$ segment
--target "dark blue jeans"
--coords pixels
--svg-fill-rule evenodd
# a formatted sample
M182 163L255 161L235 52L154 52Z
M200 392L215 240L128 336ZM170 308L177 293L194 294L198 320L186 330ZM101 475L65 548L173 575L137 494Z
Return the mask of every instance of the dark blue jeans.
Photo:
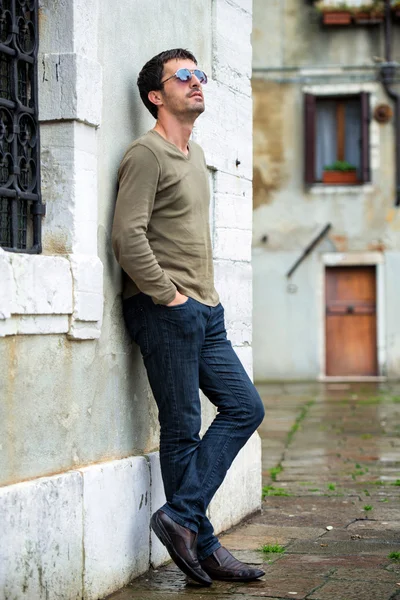
M264 418L264 409L261 399L227 338L222 305L211 307L189 298L184 304L172 307L154 304L150 297L142 293L123 301L124 318L131 336L139 345L155 400L158 406L160 427L160 463L167 502L162 508L174 521L198 533L198 558L202 560L221 546L205 513L209 503L222 482L233 460ZM199 435L201 424L201 411L199 388L218 409L218 414L201 440Z

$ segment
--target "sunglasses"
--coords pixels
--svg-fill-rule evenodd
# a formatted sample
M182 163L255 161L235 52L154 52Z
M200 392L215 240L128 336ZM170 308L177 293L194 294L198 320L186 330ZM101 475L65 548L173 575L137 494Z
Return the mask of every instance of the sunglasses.
M193 73L201 84L206 84L208 79L206 74L202 70L196 69L191 70L187 68L181 68L174 74L160 83L163 84L171 79L175 77L181 81L184 82L191 80Z

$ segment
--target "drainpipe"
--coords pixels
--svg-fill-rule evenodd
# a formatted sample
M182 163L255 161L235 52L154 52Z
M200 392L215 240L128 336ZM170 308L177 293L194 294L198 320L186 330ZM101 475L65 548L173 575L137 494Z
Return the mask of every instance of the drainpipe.
M396 68L399 64L392 60L392 32L391 9L391 0L385 0L385 19L384 23L385 39L385 63L382 63L380 70L380 77L384 88L389 97L394 100L395 108L395 154L396 192L395 205L400 207L400 94L393 89L393 84L396 77Z

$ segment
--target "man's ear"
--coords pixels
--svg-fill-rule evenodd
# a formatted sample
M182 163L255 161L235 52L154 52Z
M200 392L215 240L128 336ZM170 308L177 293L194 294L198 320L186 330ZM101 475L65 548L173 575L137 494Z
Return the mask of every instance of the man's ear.
M163 104L160 91L150 91L148 94L148 99L154 104L158 106L160 106Z

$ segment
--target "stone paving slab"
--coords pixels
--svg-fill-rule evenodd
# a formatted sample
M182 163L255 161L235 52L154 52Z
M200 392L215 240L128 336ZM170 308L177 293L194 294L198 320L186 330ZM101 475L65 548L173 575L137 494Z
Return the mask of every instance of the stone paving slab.
M400 385L388 384L280 384L258 386L266 407L266 419L260 429L263 455L263 483L272 495L265 497L261 513L222 536L221 540L241 561L261 566L267 573L261 580L247 584L216 582L208 589L190 582L173 563L147 573L109 598L115 600L166 600L178 598L189 600L253 600L257 598L315 600L400 600L400 563L389 558L389 552L400 552L400 485L394 485L400 478ZM259 550L265 544L279 544L284 552L265 554ZM276 467L273 481L269 471Z
M396 541L366 540L343 540L339 541L326 539L320 539L313 542L299 540L289 545L288 552L303 554L309 553L332 554L346 556L369 554L376 556L387 556L389 552L394 551L400 552L400 540Z
M348 581L329 581L316 591L309 596L309 600L392 600L394 591L392 584L376 583L372 586L370 582Z
M325 532L324 538L320 538L322 543L329 543L333 541L348 541L360 539L365 540L382 540L382 529L378 528L371 528L372 523L369 523L363 527L351 528L349 527L345 530L341 529L333 530L329 532ZM388 542L400 543L400 536L398 528L389 529L386 527L383 526L385 541Z
M246 528L245 540L243 537L243 533L239 530L236 532L226 535L221 538L221 543L231 549L259 549L265 544L278 544L287 545L291 540L308 539L315 539L327 532L325 529L308 527L280 527L267 525L257 522L252 525L248 525Z
M246 589L243 593L249 598L269 597L284 598L295 598L300 600L304 599L325 581L321 578L317 577L296 576L292 574L286 574L286 576L280 577L279 580L270 578L265 578L265 580L258 582L254 582L246 585Z

